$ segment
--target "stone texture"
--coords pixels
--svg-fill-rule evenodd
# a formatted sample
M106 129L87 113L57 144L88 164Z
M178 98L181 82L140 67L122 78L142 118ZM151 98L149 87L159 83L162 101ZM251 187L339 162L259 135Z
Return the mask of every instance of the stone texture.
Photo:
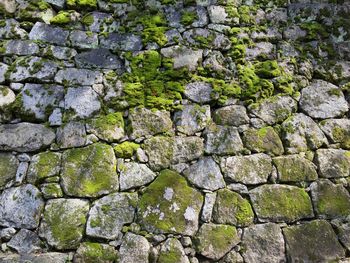
M286 241L287 259L293 262L297 261L328 262L339 259L345 256L344 250L337 240L337 237L329 223L323 220L316 220L311 222L307 222L303 224L289 227L283 229L283 233Z
M263 185L253 189L249 193L255 213L261 222L265 222L269 221L274 222L293 222L300 219L309 218L313 217L314 215L310 198L305 190L299 187L274 184L276 185Z
M70 196L85 197L97 197L109 193L118 189L118 177L116 171L116 160L113 149L111 146L105 144L97 143L86 147L66 150L62 156L62 161L61 184L65 193Z
M329 139L332 143L337 143L341 146L339 147L346 149L350 149L350 120L348 119L328 119L319 123L319 125L321 129Z
M34 155L31 160L27 174L27 180L28 182L33 184L37 184L42 182L47 178L55 176L59 176L60 171L61 159L61 153L51 152L46 151L48 152L44 152Z
M73 47L84 49L90 49L97 48L98 46L98 35L95 33L88 33L84 31L76 30L72 30L69 36L69 39Z
M125 34L115 33L111 33L106 37L102 36L99 38L101 47L109 49L116 51L140 51L142 48L142 42L141 37L130 33Z
M6 111L6 108L10 105L15 101L15 97L16 97L14 92L10 89L9 88L4 86L0 86L0 112L2 111Z
M17 169L19 165L19 161L17 159L14 155L7 153L0 153L0 189L4 188L8 182L15 179Z
M138 201L138 197L136 193L113 193L95 201L89 213L86 230L86 234L91 237L109 239L117 239L121 235L121 231L124 225L132 223L135 213L136 206Z
M245 261L248 262L260 262L273 263L286 262L285 253L285 244L281 229L277 224L271 223L267 223L265 224L261 224L250 226L244 230L242 241L242 245L244 249L242 254Z
M100 72L87 69L68 68L70 69L65 69L59 70L55 76L55 82L62 84L69 85L92 85L98 82L100 82L101 78L101 74Z
M213 208L216 200L216 193L206 193L205 196L204 203L202 209L201 216L201 220L207 223L211 221L212 217Z
M316 151L315 158L315 162L317 165L320 177L327 178L334 178L345 177L349 176L350 168L350 152L340 149L320 149Z
M184 94L186 97L194 102L202 104L205 103L211 102L213 99L212 94L214 94L214 92L211 84L210 83L202 82L196 81L198 82L192 82L186 85L185 88Z
M177 173L170 170L163 170L158 176L147 188L140 200L138 208L137 219L143 229L155 233L175 233L193 236L197 230L199 215L203 202L203 198L200 192L189 186L184 178Z
M1 255L0 253L0 259L2 263L17 263L28 262L28 261L32 263L66 263L69 259L69 255L68 253L48 252L50 253L34 254L26 254L22 255L14 254L7 254Z
M170 238L165 241L165 242L161 244L158 260L157 262L171 262L186 263L190 263L189 259L188 258L185 253L184 249L179 241L175 238Z
M85 243L81 243L74 256L73 262L76 263L111 263L115 262L118 258L118 256L117 252L114 247L106 244L97 243L89 242L83 242Z
M271 159L268 155L264 154L255 154L247 156L233 156L221 159L220 165L223 172L225 178L229 179L235 182L239 182L245 184L251 185L263 183L266 183L268 178L272 171Z
M214 111L213 115L213 119L216 124L221 125L238 126L242 125L250 123L249 122L249 117L247 116L247 112L245 107L244 106L236 105L230 105L218 109Z
M8 246L17 251L18 253L23 254L29 254L40 251L42 243L37 234L29 230L23 229L22 229L15 235L14 235L8 243Z
M150 245L145 237L128 232L124 237L121 244L119 254L119 261L117 262L124 263L130 263L128 262L141 263L148 262L149 255L150 249Z
M157 175L144 164L140 164L135 162L129 162L121 165L119 165L123 167L119 167L120 173L119 182L120 180L120 190L122 191L143 186L153 181L156 176Z
M199 62L202 60L203 50L199 49L195 50L185 47L181 46L171 46L173 47L169 47L161 49L161 54L167 58L172 58L173 60L173 66L176 70L183 67L187 67L190 71L194 71L196 68ZM199 101L194 101L197 102Z
M5 43L6 49L4 53L6 55L35 55L39 53L39 46L35 43L31 41L27 40L10 40Z
M0 198L0 225L2 226L20 228L34 229L34 228L38 227L41 214L44 207L44 203L41 196L40 191L34 186L30 184L26 184L19 186L6 189L1 193Z
M82 122L74 121L70 121L63 126L63 125L57 129L56 135L57 139L57 145L62 149L64 149L76 147L80 147L86 145L87 140L86 137L87 137L85 127L83 123Z
M123 69L123 65L122 60L115 55L111 53L108 49L98 48L88 51L80 53L74 57L75 60L78 66L82 68L89 68L87 69L95 68L110 69L121 70Z
M58 27L54 27L40 22L36 22L31 30L29 34L29 39L33 40L37 40L46 42L58 45L63 45L66 43L68 36L68 31L66 31Z

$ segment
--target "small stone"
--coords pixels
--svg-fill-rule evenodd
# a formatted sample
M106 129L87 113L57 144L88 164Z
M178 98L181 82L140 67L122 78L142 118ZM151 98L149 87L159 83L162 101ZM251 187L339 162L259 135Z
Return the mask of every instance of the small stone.
M7 153L0 153L0 189L4 188L8 182L15 179L16 178L16 174L19 164L18 160L17 159L14 155Z
M62 113L61 109L57 108L55 108L52 112L48 119L50 126L61 126L63 122L62 119Z
M56 183L45 183L40 185L40 189L42 193L44 198L46 199L57 198L63 197L63 192L60 186L60 184Z
M101 82L102 76L100 72L87 69L67 68L68 69L63 69L59 70L55 76L55 82L62 84L69 85L79 85L83 86L87 85L90 86L96 83Z
M344 224L337 225L337 231L340 242L348 249L350 248L350 223L342 223Z
M278 184L270 185L265 184L250 191L250 196L253 206L258 218L262 222L293 222L300 219L308 218L312 218L314 215L310 197L304 189L295 186L279 185Z
M219 165L214 161L212 157L201 157L198 161L183 172L189 181L191 183L197 187L213 191L225 187L225 182L221 173Z
M6 110L6 107L10 105L10 104L14 102L16 97L14 92L10 89L9 88L4 86L0 86L0 111L5 110Z
M18 187L14 187L6 189L1 193L0 198L0 225L8 227L22 228L33 229L38 227L41 213L44 207L44 203L41 196L40 191L34 186L30 184L26 184Z
M217 6L211 5L213 6L208 6L208 11L209 17L211 22L217 24L229 24L231 23L233 19L231 18L230 18L225 9L223 6Z
M318 177L315 165L310 161L298 155L288 155L284 156L273 158L273 162L277 169L278 175L280 182L291 182L312 181L317 180Z
M3 256L0 253L0 261L3 263L22 263L23 259L28 262L28 261L32 263L65 263L70 260L69 256L70 255L66 253L50 252L51 253L30 254L26 254L24 258L23 256L16 254L7 254Z
M83 236L86 220L86 216L89 209L89 205L88 201L79 199L66 199L61 198L57 199L48 200L46 204L44 213L39 230L39 236L45 239L49 245L59 250L74 249L78 248L80 242Z
M190 71L194 71L202 60L203 50L199 49L195 50L185 47L181 46L171 46L173 47L169 47L161 49L161 54L167 58L172 58L173 60L173 65L174 69L179 69L185 67L187 67ZM198 102L200 101L196 101L194 102Z
M312 118L322 119L339 117L348 111L349 107L340 88L332 84L322 80L314 80L308 87L304 88L301 92L301 96L299 104L301 109Z
M69 32L62 29L58 27L54 27L40 22L36 22L31 30L29 34L29 39L34 40L38 40L54 44L61 45L65 45L66 42L69 34Z
M290 261L315 262L327 262L336 261L345 256L345 252L337 239L337 237L329 223L324 220L316 220L299 225L290 226L283 229L283 233L286 241L287 257Z
M15 183L17 184L21 184L24 180L27 174L28 166L29 166L28 162L21 162L18 167L15 178Z
M135 213L136 206L138 201L137 193L113 193L95 201L92 208L90 209L89 216L87 224L86 233L88 236L107 239L115 239L119 236L124 225L132 223Z
M275 59L276 49L275 45L269 42L256 42L256 44L252 47L246 49L246 55L247 59L252 60L260 58L271 59Z
M115 262L118 258L118 256L117 252L114 247L110 246L110 245L98 243L88 242L85 242L81 243L76 252L74 256L73 262L76 263L111 263Z
M224 175L227 178L240 183L252 185L254 184L267 183L268 178L272 171L272 166L271 159L268 155L264 154L254 154L247 156L233 156L225 158L222 158L220 165Z
M330 140L333 143L339 143L341 148L346 149L350 149L350 120L348 119L329 119L323 121L319 123L319 125L321 129L326 135Z
M107 194L118 189L118 177L116 171L116 160L112 146L100 143L96 143L82 148L69 149L65 151L62 156L61 184L64 191L67 195L82 197L97 197L104 194Z
M77 55L77 51L74 49L66 47L57 46L51 45L52 46L48 46L45 50L44 48L44 53L48 55L49 56L51 56L56 59L61 60L69 60L73 58Z
M172 262L185 263L189 263L189 260L186 255L184 249L181 244L177 239L173 238L169 238L163 243L162 243L160 248L158 260L157 262Z
M37 234L29 230L23 229L22 229L15 235L14 235L8 243L8 247L15 249L18 253L23 254L29 253L28 254L37 252L41 250L41 245L42 243Z
M213 209L215 202L217 193L206 193L205 196L204 204L202 210L201 216L201 220L208 223L211 222L212 215Z
M313 201L315 210L319 218L330 219L340 218L341 219L346 219L350 214L350 195L346 189L340 184L334 184L330 181L326 179L312 183L310 186L312 201Z
M228 252L236 245L241 241L237 233L236 227L225 225L208 224L204 223L201 227L195 237L195 241L194 242L196 251L200 254L206 257L214 260L218 260L224 256Z
M230 105L218 109L214 111L213 115L213 119L216 124L221 125L235 126L237 127L241 125L248 124L249 122L249 118L247 115L246 109L244 106L236 105Z
M151 246L150 245L145 237L128 232L124 237L119 251L119 263L131 263L129 262L137 263L141 263L148 262L149 255Z
M80 122L71 121L62 126L57 129L57 142L58 146L62 149L64 149L83 146L86 145L86 133L84 123Z
M153 181L156 176L157 175L144 164L141 164L133 162L128 162L130 163L124 163L120 169L121 170L119 179L120 181L120 190L122 191L143 186Z
M254 213L248 200L241 197L238 193L225 189L220 189L217 193L216 201L214 206L213 215L213 219L215 223L223 224L227 224L234 225L240 227L245 227L252 224L254 219Z
M349 176L350 170L350 152L340 149L320 149L316 151L315 158L315 162L318 167L320 177L327 178L334 178L345 177Z
M202 103L207 103L212 101L213 99L212 95L214 92L211 84L210 83L202 82L196 81L198 82L193 82L186 85L185 88L184 94L186 97L194 102L204 104Z
M285 247L284 238L282 232L280 228L277 224L271 223L267 223L265 224L261 224L250 226L244 230L244 233L242 241L242 245L244 249L242 254L245 261L248 262L260 262L273 263L286 262L285 253Z
M25 40L10 40L4 43L5 48L6 46L4 54L7 55L24 55L22 56L31 55L37 55L39 52L39 46L35 43L31 41Z
M70 34L69 39L70 40L73 47L84 49L90 49L97 48L98 46L98 35L95 33L91 33L93 32L88 33L84 31L77 30L73 30Z
M234 250L230 250L219 262L220 263L244 263L244 259L243 258L240 254L240 253Z
M107 35L109 36L103 36L103 35L99 37L100 42L100 46L104 48L110 49L114 51L139 51L141 50L143 46L142 44L142 40L140 36L130 33L123 34L117 33L111 33Z
M7 241L11 239L16 233L16 229L11 227L7 227L9 228L4 228L0 230L0 239L3 240Z
M143 149L139 148L136 151L136 156L138 161L142 163L144 163L148 162L148 157Z
M97 49L93 49L85 52L80 53L74 58L78 66L78 67L92 69L90 68L112 69L122 72L124 66L122 60L115 55L111 53L108 49L98 48Z
M27 179L28 182L34 184L42 183L46 178L51 177L58 176L60 171L61 159L61 155L60 153L52 152L43 152L33 156L28 170Z

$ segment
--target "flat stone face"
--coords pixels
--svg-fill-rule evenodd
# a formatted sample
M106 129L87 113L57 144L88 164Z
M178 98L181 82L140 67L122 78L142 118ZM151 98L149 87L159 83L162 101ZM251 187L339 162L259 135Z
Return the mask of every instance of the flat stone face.
M286 262L285 253L285 244L281 229L277 224L271 223L267 223L265 224L261 224L250 226L244 230L244 233L242 241L242 246L245 248L243 252L243 257L246 262L260 262L273 263Z
M336 86L331 83L320 80L314 80L308 87L304 88L301 92L300 106L303 111L311 117L314 118L322 119L338 117L342 115L348 111L349 107L340 88Z
M213 90L211 83L201 82L196 81L198 82L193 82L186 85L184 95L188 98L193 101L197 103L207 103L213 100L212 96Z
M138 201L138 197L136 193L115 193L105 196L102 198L95 201L93 206L90 210L86 229L86 234L91 237L101 238L108 239L116 239L122 234L121 231L124 224L128 224L132 223L134 218L136 206Z
M135 162L130 162L122 164L122 168L120 168L120 178L119 176L120 184L120 190L124 191L130 189L139 187L147 184L151 182L156 176L156 174L144 164L140 164Z
M349 176L350 170L350 152L340 149L320 149L316 151L315 162L318 166L320 177L327 178L334 178L345 177Z
M342 258L346 255L344 250L338 241L336 235L333 230L331 225L326 220L317 220L309 222L300 225L292 226L283 229L283 233L286 241L287 257L290 261L295 262L297 261L302 262L330 262Z
M125 34L115 33L110 33L107 37L101 36L100 39L100 43L101 47L117 51L140 51L142 48L142 41L141 37L130 33Z
M16 96L14 92L12 90L5 86L0 86L0 107L1 109L5 109L8 106L15 101Z
M69 39L70 40L73 47L84 49L90 49L97 48L98 46L98 35L94 33L88 33L84 31L77 30L73 30L70 34Z
M51 253L32 254L24 256L23 256L16 254L8 254L0 255L0 259L2 263L20 263L24 261L22 260L28 260L32 263L63 263L67 262L68 259L69 261L69 254L67 253L49 252Z
M66 199L60 198L47 201L42 221L41 222L39 230L39 235L47 241L49 245L54 247L59 250L74 249L78 247L83 235L86 221L86 216L89 209L89 205L88 201L79 199Z
M117 262L124 263L130 263L128 262L141 263L148 262L149 255L151 246L150 245L145 237L128 232L124 237L121 244L119 252L119 261Z
M44 203L42 199L40 191L34 186L30 184L26 184L18 187L14 187L6 189L1 193L0 198L0 225L2 226L20 228L34 229L34 228L38 227L41 214L44 207Z
M312 201L313 201L316 214L321 218L329 219L333 219L337 218L344 219L348 217L350 213L350 195L346 189L340 184L333 184L330 180L326 180L326 179L315 182L310 185Z
M111 69L115 69L119 70L123 69L123 65L122 60L115 55L111 53L108 49L96 48L98 49L93 49L89 51L83 52L75 56L75 60L78 66L82 68L94 68Z
M37 234L29 230L23 229L21 229L14 237L13 236L9 242L8 241L8 246L16 250L18 253L23 254L28 254L32 253L39 252L41 249L40 245L42 245L42 243Z
M165 242L161 244L159 256L158 258L158 262L167 262L171 261L181 263L188 263L190 262L188 258L185 253L184 249L181 243L178 239L174 238L170 238L165 241Z
M34 55L39 53L39 46L35 43L31 41L27 40L11 40L6 42L5 43L6 48L5 53L5 55Z
M43 152L33 156L31 160L27 174L27 181L33 184L37 184L42 182L47 178L59 175L61 162L61 155L60 153L52 152Z
M69 33L69 32L62 29L58 27L54 27L40 22L36 22L33 27L29 34L29 39L34 40L38 40L50 43L59 45L63 45L66 43Z
M322 130L331 141L333 143L339 143L342 149L350 149L350 120L348 119L328 119L326 120L322 121L318 124Z
M65 69L59 70L55 76L55 82L57 82L61 84L70 85L79 85L83 86L84 85L92 85L100 81L101 75L102 74L97 71L95 71L87 69L67 68L69 69Z
M247 114L246 109L244 106L236 105L229 105L231 106L227 106L217 109L213 114L213 120L214 120L216 124L221 125L238 126L243 125L249 123L249 118Z
M173 60L173 68L178 69L183 67L187 67L190 71L194 71L197 67L198 63L202 60L203 50L200 49L196 50L191 49L186 47L176 46L171 46L173 47L169 47L161 49L161 54L168 58L172 58Z
M248 156L233 156L225 158L222 158L220 165L225 177L230 179L236 182L253 185L254 184L265 183L272 171L272 166L271 159L268 155L264 154L255 154Z
M214 161L212 157L204 157L200 158L198 162L192 165L187 169L183 173L192 184L200 188L201 188L213 191L225 187L225 182L221 173L219 165Z
M186 179L174 171L168 170L163 170L154 181L147 188L140 200L138 207L137 220L140 224L142 228L150 232L157 233L173 233L193 236L198 228L199 213L201 209L203 201L203 198L200 192L188 186Z
M237 244L241 241L238 235L235 227L228 225L206 224L205 222L201 227L195 237L195 250L202 255L213 260L217 260L221 258Z
M109 245L105 244L90 242L85 242L81 243L74 256L73 261L76 263L112 263L116 261L117 261L118 257L117 252L114 247Z
M35 124L22 122L17 124L8 124L0 125L0 150L6 151L10 151L27 152L36 151L47 147L55 140L55 135L52 129L48 128L43 125L39 124Z
M62 149L64 149L83 146L86 145L86 133L85 126L82 122L76 121L71 121L67 123L62 127L62 126L57 129L56 136L57 145Z
M249 193L253 207L260 221L265 222L269 221L274 222L293 222L300 219L309 218L313 217L314 215L311 201L307 193L304 189L293 186L281 185L275 184L273 185L263 185L253 189Z
M0 189L1 189L6 186L7 183L11 180L15 179L16 173L19 163L19 162L15 156L11 154L5 153L0 153Z
M118 189L118 177L116 171L116 160L113 149L111 146L105 144L97 143L86 147L66 150L62 156L62 161L61 184L65 193L70 196L87 197L97 197L104 194L107 194Z

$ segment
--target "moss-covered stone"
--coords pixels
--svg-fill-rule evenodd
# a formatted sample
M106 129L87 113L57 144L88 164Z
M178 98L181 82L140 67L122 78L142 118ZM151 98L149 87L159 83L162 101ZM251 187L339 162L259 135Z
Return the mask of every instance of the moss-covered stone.
M56 198L63 197L63 193L59 183L45 183L40 185L40 189L43 195L43 197L47 199L52 198Z
M127 141L125 142L124 142L115 146L114 147L114 151L117 157L122 158L131 158L135 153L138 148L140 148L140 145L136 143Z
M109 245L105 244L90 242L84 242L80 244L80 245L74 256L74 262L79 263L112 263L117 262L118 256L117 252L114 247Z
M116 171L116 160L112 146L100 143L96 143L86 147L66 150L63 154L62 159L62 172L61 176L62 180L61 183L64 191L67 195L83 197L95 197L112 192L118 189L118 177Z
M93 9L97 7L97 0L66 0L66 3L69 8L79 9L86 8Z
M293 222L300 219L313 217L314 215L310 197L304 189L293 186L281 185L276 184L274 185L262 185L250 191L250 196L253 206L259 220L265 222L269 221L276 222Z
M143 229L155 233L174 233L188 235L192 235L197 231L199 214L203 201L203 197L198 191L188 186L186 179L174 171L168 170L163 170L159 175L154 182L149 185L141 198L139 203L137 219Z
M10 180L15 179L16 173L19 163L19 162L15 156L11 154L5 153L0 153L0 189L2 189Z
M161 245L159 256L157 260L157 262L162 263L172 263L176 262L181 263L188 263L189 261L181 244L180 241L175 238L169 238L163 243Z
M231 224L240 227L245 227L253 223L254 218L254 214L250 204L248 200L241 197L238 193L231 191L227 189L222 189L217 191L217 195L215 204L213 210L213 219L215 223L224 224Z
M196 235L194 242L195 246L195 250L202 255L211 259L216 260L220 259L222 257L236 245L240 240L235 227L227 225L203 224Z

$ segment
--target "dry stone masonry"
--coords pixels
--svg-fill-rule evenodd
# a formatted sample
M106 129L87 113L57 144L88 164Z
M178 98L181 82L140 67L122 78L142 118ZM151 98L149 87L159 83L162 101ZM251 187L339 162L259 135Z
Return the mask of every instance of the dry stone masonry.
M350 262L350 254L350 3L346 0L12 0L0 0L0 263L201 263L214 263Z

